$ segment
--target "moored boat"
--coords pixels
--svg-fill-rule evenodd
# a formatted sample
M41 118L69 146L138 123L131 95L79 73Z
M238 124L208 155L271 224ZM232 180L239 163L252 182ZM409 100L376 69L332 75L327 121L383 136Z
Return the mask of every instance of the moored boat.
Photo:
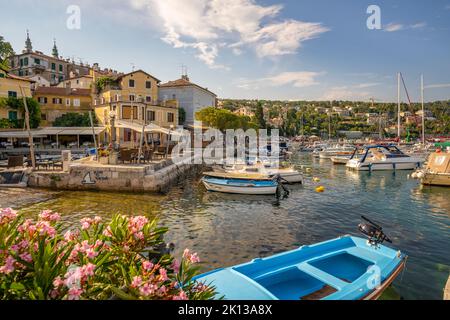
M411 177L420 179L423 185L449 186L450 186L450 153L432 153L429 157L426 167L413 173Z
M351 158L351 154L350 156L345 156L342 155L338 156L333 156L329 159L331 160L333 164L338 164L346 165L350 158Z
M391 170L413 170L419 168L424 161L424 158L414 156L410 156L404 153L394 145L372 145L364 147L362 154L359 154L359 150L355 149L351 159L346 164L347 168L354 170L361 171Z
M223 174L216 172L207 172L202 179L203 184L208 191L212 191L219 192L237 194L260 195L272 195L277 193L278 181L275 179L259 175L232 175L227 173Z
M290 251L235 266L216 270L197 276L194 280L198 282L207 283L216 287L217 297L223 297L230 300L350 300L377 299L382 293L395 279L405 266L407 256L399 251L390 248L381 244L385 240L390 241L376 224L360 225L361 232L367 232L369 240L351 236L345 236L312 245L303 246L295 250Z

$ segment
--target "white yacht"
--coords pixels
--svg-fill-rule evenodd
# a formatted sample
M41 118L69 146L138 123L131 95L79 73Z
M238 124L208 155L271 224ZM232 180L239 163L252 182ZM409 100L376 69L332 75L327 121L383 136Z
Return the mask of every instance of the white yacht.
M373 145L364 147L363 152L360 156L357 156L358 150L356 149L351 159L346 164L347 168L354 170L361 171L393 170L411 170L419 168L424 163L424 158L415 156L410 156L404 153L394 145Z
M354 153L355 147L351 145L344 145L342 146L338 145L328 148L324 149L323 151L319 152L319 158L322 159L330 159L331 157L338 156L350 156Z

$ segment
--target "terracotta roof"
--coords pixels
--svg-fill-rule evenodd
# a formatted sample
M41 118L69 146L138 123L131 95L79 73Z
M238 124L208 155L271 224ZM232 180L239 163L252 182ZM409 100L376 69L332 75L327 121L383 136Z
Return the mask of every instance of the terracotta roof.
M125 74L119 74L115 76L112 77L116 80L117 80L129 75L136 73L141 72L154 79L159 83L162 81L160 80L148 73L140 69L139 70L133 71L129 73Z
M206 88L202 87L187 80L183 78L172 81L170 81L166 83L160 85L161 88L180 87L188 87L193 86L206 91L216 96L217 95Z
M90 96L91 94L91 90L89 89L64 88L56 87L38 87L35 91L35 95L43 94L44 95L46 94L55 95L70 96L68 95L77 96Z

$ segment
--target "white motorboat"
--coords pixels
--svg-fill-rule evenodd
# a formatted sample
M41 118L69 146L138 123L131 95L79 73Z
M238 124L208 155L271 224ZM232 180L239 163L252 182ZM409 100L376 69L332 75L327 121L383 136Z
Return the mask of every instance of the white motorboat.
M344 155L350 156L352 155L354 150L355 150L355 147L350 145L347 145L343 146L336 146L329 148L326 149L320 152L319 153L319 158L322 159L329 159L334 156L346 156Z
M242 165L244 166L235 165L227 167L219 168L216 167L212 169L216 172L223 172L233 174L240 174L244 175L251 174L255 174L263 176L270 177L280 176L284 180L289 183L303 183L303 175L298 171L291 167L282 168L268 164L264 164L258 161L252 165Z
M331 160L333 164L339 164L346 165L349 160L350 160L351 156L352 155L346 155L348 156L342 155L338 156L333 156L329 159Z
M395 170L413 170L418 168L423 164L424 160L422 157L410 156L404 153L394 145L373 145L364 147L363 153L357 158L358 150L356 149L351 159L346 164L347 168L354 170L361 171Z

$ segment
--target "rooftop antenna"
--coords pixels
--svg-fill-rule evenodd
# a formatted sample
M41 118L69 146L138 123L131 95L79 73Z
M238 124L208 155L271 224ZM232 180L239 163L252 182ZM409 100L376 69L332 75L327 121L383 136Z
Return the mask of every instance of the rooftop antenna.
M136 71L135 70L135 64L134 63L130 63L130 64L132 67L132 72Z

